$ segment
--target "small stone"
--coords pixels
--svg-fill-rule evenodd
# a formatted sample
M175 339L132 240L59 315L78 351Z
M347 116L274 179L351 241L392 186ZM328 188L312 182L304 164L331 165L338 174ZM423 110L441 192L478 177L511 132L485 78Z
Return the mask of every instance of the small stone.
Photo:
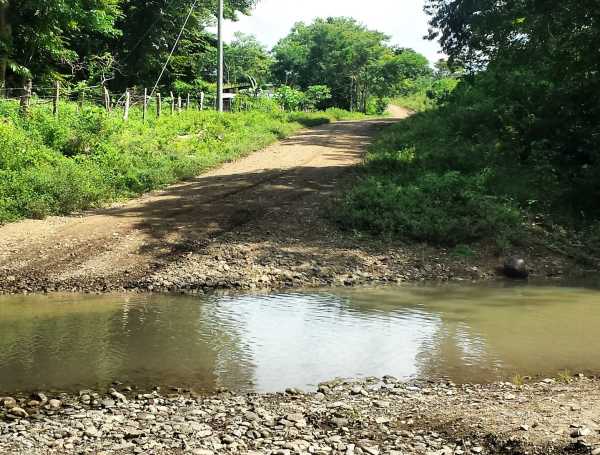
M293 414L289 414L285 417L288 421L296 423L302 422L305 420L303 414L297 413Z
M17 406L17 402L14 398L10 397L0 397L0 406L5 407L3 408L9 409Z
M57 410L62 407L62 403L60 400L56 399L51 399L48 401L48 405L51 410Z
M589 428L585 427L583 428L579 428L572 431L570 435L573 438L585 437L591 435L592 431Z
M333 425L336 427L340 428L348 425L349 421L348 419L344 418L337 417L333 417L331 420L332 425Z
M244 414L244 419L249 422L254 422L259 420L259 416L256 413L249 411L245 413Z
M226 444L232 444L235 442L235 438L233 436L226 434L221 436L221 441Z
M15 407L10 408L8 412L9 414L15 417L23 418L27 418L29 416L27 412L23 409L19 407L15 406Z
M144 435L144 431L134 428L127 428L124 433L125 437L125 439L135 439L140 437Z
M378 448L369 446L361 446L362 450L368 454L371 455L379 455L380 452Z
M378 401L374 401L373 404L375 407L382 408L389 408L390 404L388 401L376 400Z
M115 407L116 403L114 400L110 399L105 399L101 401L101 405L105 408L111 408Z
M213 433L214 432L210 429L204 429L196 432L196 436L199 438L206 438L212 435Z
M524 279L528 278L529 274L526 262L521 258L515 257L511 257L506 259L503 268L503 272L507 277L515 279Z
M40 392L36 392L31 395L31 397L32 399L38 401L42 404L44 404L49 401L48 400L47 396L44 393Z
M296 388L287 388L285 391L286 394L293 395L302 395L303 393L300 389Z
M87 436L91 438L96 438L100 436L100 432L93 426L89 426L85 428L84 433Z
M123 394L117 391L113 388L112 387L109 391L110 396L118 401L125 403L127 403L128 400L127 399Z

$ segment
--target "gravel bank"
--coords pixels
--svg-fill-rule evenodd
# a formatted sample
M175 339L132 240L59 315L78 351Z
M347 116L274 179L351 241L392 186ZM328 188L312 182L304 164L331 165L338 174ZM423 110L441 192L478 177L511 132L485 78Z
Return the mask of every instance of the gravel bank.
M430 455L475 454L505 454L600 453L600 382L582 377L563 383L552 380L521 386L505 383L486 386L472 385L405 383L390 377L346 382L339 380L321 384L313 394L291 389L281 394L237 395L227 392L205 398L180 391L162 395L157 392L136 395L132 392L111 390L106 395L84 390L77 396L36 394L26 399L0 399L5 409L0 412L0 453L23 454L68 454L75 453L112 454L257 454L290 455L296 454L383 455L419 454Z

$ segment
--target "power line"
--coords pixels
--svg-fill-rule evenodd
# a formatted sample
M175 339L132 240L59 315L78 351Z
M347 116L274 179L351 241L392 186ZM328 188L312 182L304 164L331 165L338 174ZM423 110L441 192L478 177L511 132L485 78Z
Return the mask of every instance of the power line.
M187 16L181 29L174 45L169 55L153 88L149 96L152 97L158 86L174 52L178 44L185 29L194 9L196 5L198 0L194 0L194 1Z

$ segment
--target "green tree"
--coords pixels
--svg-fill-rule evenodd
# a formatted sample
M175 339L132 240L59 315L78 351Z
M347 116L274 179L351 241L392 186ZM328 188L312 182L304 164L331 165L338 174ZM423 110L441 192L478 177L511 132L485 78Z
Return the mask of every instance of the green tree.
M310 86L325 85L331 89L332 95L330 105L366 111L370 98L374 96L381 98L392 96L399 91L403 83L431 73L427 59L423 56L409 49L393 48L388 45L388 38L385 34L368 29L353 19L343 18L318 19L312 24L297 23L288 37L281 40L274 49L275 63L273 69L274 76L280 83L294 85L306 91Z
M247 35L240 33L235 33L235 39L225 48L225 53L226 75L229 83L236 84L243 82L249 82L255 88L266 83L269 77L272 59L265 46L260 43L253 35Z
M372 78L372 68L386 52L385 44L388 38L385 34L368 29L351 18L329 18L327 19L318 19L311 25L300 23L295 25L290 35L280 41L274 49L275 63L273 69L274 75L280 83L296 85L304 90L313 85L326 85L330 87L333 95L331 104L348 108L357 105L357 98L364 98L370 93Z
M120 87L136 85L153 85L171 50L185 20L190 11L191 4L190 0L121 0L123 13L117 26L123 33L122 38L113 42L113 51L120 63L120 70L117 76L117 83ZM168 66L162 82L167 85L172 85L176 80L190 83L199 77L203 79L213 79L216 68L216 37L207 31L207 27L215 22L216 0L197 1L180 42ZM234 21L238 13L247 14L257 0L225 0L225 17Z
M580 214L600 213L600 207L596 202L600 196L600 105L597 101L600 84L600 4L595 0L565 0L557 3L528 0L501 2L490 0L426 0L426 10L431 16L430 38L439 40L452 66L463 65L470 74L457 91L457 102L470 104L470 117L477 116L480 125L495 131L498 139L498 152L503 160L528 169L536 168L539 174L554 182L556 200Z
M77 71L76 63L83 54L99 53L108 39L119 36L119 32L115 27L115 23L120 13L118 0L0 0L0 84L5 85L7 82L20 85L23 79L32 77L40 81L61 72L68 75Z
M326 102L332 98L331 90L328 86L322 85L309 86L305 93L305 108L308 110L314 110L320 107L323 107Z

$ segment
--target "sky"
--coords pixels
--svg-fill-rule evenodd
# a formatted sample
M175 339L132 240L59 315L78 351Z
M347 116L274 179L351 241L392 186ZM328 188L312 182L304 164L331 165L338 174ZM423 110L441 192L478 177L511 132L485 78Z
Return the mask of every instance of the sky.
M275 0L259 0L258 4L251 16L242 16L238 22L226 21L225 38L229 42L237 31L254 35L270 48L287 35L295 23L301 21L309 23L317 17L344 16L353 17L368 27L385 33L391 36L391 43L411 48L425 55L432 63L442 57L438 44L423 39L427 32L427 17L423 11L424 0Z

